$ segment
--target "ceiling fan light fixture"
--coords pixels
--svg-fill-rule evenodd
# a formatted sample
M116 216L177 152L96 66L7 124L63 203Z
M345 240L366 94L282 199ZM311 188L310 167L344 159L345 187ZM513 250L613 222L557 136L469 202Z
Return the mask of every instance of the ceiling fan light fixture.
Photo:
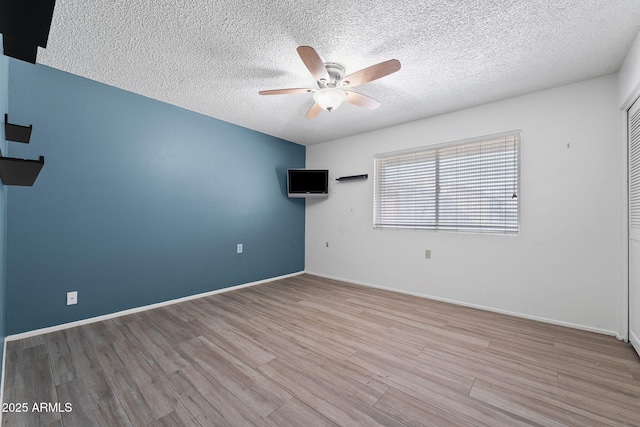
M319 104L322 108L328 111L331 111L338 108L345 99L347 95L344 91L334 88L324 88L315 92L313 96L315 102Z

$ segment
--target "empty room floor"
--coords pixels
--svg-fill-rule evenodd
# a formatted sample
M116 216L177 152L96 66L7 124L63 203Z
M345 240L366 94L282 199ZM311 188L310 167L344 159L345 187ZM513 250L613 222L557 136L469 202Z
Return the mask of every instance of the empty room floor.
M481 426L597 426L640 425L640 359L630 346L611 337L317 277L305 274L8 343L3 410L12 409L3 413L4 426L254 426Z

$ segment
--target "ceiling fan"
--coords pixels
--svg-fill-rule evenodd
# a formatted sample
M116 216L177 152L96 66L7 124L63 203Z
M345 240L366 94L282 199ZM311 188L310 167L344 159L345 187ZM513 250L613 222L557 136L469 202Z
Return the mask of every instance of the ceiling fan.
M313 98L315 102L306 114L307 119L317 117L321 110L331 111L339 107L343 101L371 110L375 109L380 106L380 102L368 96L345 89L363 84L383 77L398 71L401 67L400 61L394 59L388 60L344 76L344 67L339 64L331 62L324 62L313 48L308 46L298 46L297 51L303 62L317 82L318 88L294 88L259 91L259 95L276 95L314 92Z

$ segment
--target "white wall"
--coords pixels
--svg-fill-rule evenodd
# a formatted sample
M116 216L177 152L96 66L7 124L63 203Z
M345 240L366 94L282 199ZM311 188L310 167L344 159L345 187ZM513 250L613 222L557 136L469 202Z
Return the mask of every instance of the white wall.
M623 123L623 137L621 140L621 144L626 147L627 143L626 126L627 110L640 95L640 33L636 38L621 67L619 73L619 102L621 122ZM636 349L640 355L640 336L638 332L640 329L640 293L638 289L638 283L634 281L630 281L630 285L629 292L627 296L629 313L629 332L628 337ZM637 252L631 251L629 258L628 268L633 272L629 277L634 278L638 276L639 262Z
M368 181L334 183L328 200L307 200L306 221L306 272L497 310L621 336L626 317L620 309L626 277L623 270L626 240L620 221L627 206L622 189L625 185L625 149L620 143L617 74L339 140L307 147L307 168L328 168L332 179L340 176L369 173ZM426 231L372 230L373 154L514 130L522 129L521 178L521 231L518 237L479 235ZM432 249L432 260L424 259L424 249Z
M640 94L640 34L638 34L631 47L619 71L619 105L625 110L629 108L633 102Z

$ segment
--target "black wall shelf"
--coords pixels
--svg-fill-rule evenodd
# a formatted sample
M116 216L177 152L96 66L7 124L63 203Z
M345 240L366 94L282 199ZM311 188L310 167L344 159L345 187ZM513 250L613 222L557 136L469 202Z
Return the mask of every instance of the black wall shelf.
M8 114L5 114L5 138L9 141L25 143L29 143L33 125L25 126L14 124L8 122Z
M0 151L0 179L4 185L25 186L32 186L37 178L44 164L44 157L40 156L38 160L21 159L9 157L3 157ZM18 142L28 144L30 141L33 125L25 126L14 124L8 122L8 114L5 114L5 137L7 141Z
M0 178L4 185L27 186L32 186L37 178L44 164L44 157L40 156L38 160L21 159L6 157L2 157L0 152Z
M368 174L360 174L362 175L345 176L337 178L336 177L336 181L341 181L339 182L358 180L364 180L368 179Z

